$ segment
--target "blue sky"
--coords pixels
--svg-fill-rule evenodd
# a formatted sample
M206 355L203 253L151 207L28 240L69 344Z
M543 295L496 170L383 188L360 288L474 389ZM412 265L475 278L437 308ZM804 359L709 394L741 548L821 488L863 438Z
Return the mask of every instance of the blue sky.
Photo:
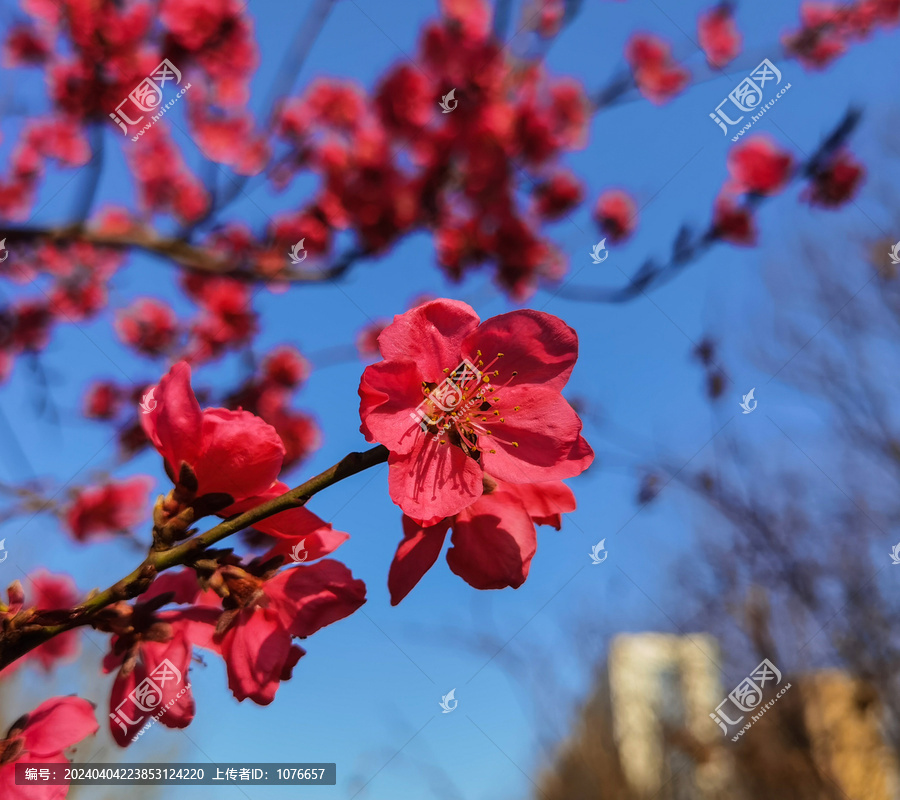
M562 724L593 666L578 655L602 651L607 634L627 630L668 630L684 605L673 567L690 556L695 514L669 490L637 515L635 466L665 452L677 464L707 462L723 440L706 445L723 424L734 441L814 472L762 414L741 415L737 403L752 386L760 405L808 451L827 462L818 413L763 365L745 356L758 331L771 324L771 303L760 274L774 264L789 263L800 232L847 250L848 268L865 275L851 232L876 235L891 229L875 188L890 176L879 170L855 203L836 214L799 205L795 185L759 212L759 248L715 247L673 283L622 306L576 303L541 289L526 305L558 315L579 331L581 355L566 395L586 399L604 430L589 422L584 432L599 455L591 470L571 483L580 504L559 532L542 528L530 578L519 591L477 592L451 573L442 559L398 608L390 607L385 578L400 534L400 513L386 495L386 467L372 469L315 498L310 508L353 537L337 554L368 585L368 602L360 612L307 640L308 652L269 708L236 702L227 690L223 665L213 656L191 671L198 716L183 734L156 726L127 752L125 760L337 762L338 786L303 790L254 787L243 790L249 798L526 798L541 760L539 722L548 695L566 700L552 708L552 722ZM729 141L707 116L757 61L768 56L778 63L793 89L755 126L798 154L810 153L851 103L866 111L852 148L870 167L881 163L900 59L895 36L880 33L820 74L780 57L779 36L797 22L799 2L744 3L737 12L746 54L729 74L704 81L661 109L636 98L593 117L588 147L565 160L586 181L590 199L611 185L628 189L642 206L639 232L599 266L588 255L598 236L586 204L552 232L569 257L574 286L621 285L648 255L665 256L681 223L705 224L725 173ZM159 366L132 354L111 336L109 312L86 325L59 327L42 359L59 417L58 425L36 416L36 380L23 362L0 390L0 404L36 475L60 482L87 483L97 471L114 468L115 448L107 428L81 419L78 409L86 385L99 377L155 380ZM264 321L256 352L290 341L309 354L346 342L368 321L402 312L420 292L468 300L483 319L514 308L483 272L453 286L437 272L431 239L417 234L379 259L360 264L340 286L298 287L284 294L259 293L254 305ZM694 46L697 14L708 2L587 3L547 54L551 73L574 75L595 90L622 67L625 40L638 29L663 35L688 67L700 70L704 61ZM368 87L392 63L415 52L416 32L436 11L436 2L348 0L337 3L298 80L298 89L320 74L353 79ZM0 526L12 556L0 571L4 583L39 566L74 575L81 590L107 585L137 564L140 553L123 541L72 548L49 516ZM298 406L315 414L324 434L323 446L308 463L286 477L293 485L367 444L358 431L358 361L317 368L298 396ZM51 694L79 691L105 709L110 681L86 678L101 656L103 636L86 634L81 664L62 667L51 679L25 674L2 699L4 715L13 718ZM263 60L252 85L259 104L309 3L289 15L275 0L250 0ZM113 309L146 294L179 302L171 266L137 254L114 280ZM690 348L708 331L723 340L725 363L734 382L713 414L704 398L702 373L689 361ZM311 185L300 181L283 196L253 182L228 215L260 227L268 215L300 203ZM130 202L132 191L119 148L137 146L108 130L106 167L98 197L105 201ZM76 199L79 180L52 174L39 199L38 223L64 223ZM545 685L530 687L510 678L505 658L551 657ZM31 77L4 73L3 107L12 97L32 110L44 109ZM8 431L0 429L0 471L7 482L29 477ZM156 454L143 454L115 474L153 474L160 492L168 485ZM200 370L198 380L213 381L238 374L235 359ZM5 113L0 158L5 163L20 119ZM165 798L221 797L226 792L168 787ZM591 566L588 551L604 537L610 554L603 566ZM457 712L440 714L439 698L456 687ZM79 755L104 761L100 740L85 744ZM593 624L592 641L579 641L573 632L585 618ZM5 283L6 298L34 291ZM609 442L611 434L640 455L636 457ZM0 7L0 23L14 18L8 3ZM175 132L189 154L197 151L183 133Z

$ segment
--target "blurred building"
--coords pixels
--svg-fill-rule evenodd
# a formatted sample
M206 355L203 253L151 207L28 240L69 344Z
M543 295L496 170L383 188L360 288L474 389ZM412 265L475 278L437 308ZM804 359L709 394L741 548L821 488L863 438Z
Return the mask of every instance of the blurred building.
M717 641L706 633L687 636L649 633L617 636L610 645L608 659L567 740L560 745L552 765L540 776L540 796L546 800L758 800L763 797L781 800L900 800L900 774L895 751L888 746L880 722L880 703L870 686L837 670L782 677L777 689L791 686L736 743L731 737L758 713L747 713L741 724L729 726L727 735L711 716L733 687L722 687L717 664L721 663ZM759 712L778 692L770 683L754 712Z

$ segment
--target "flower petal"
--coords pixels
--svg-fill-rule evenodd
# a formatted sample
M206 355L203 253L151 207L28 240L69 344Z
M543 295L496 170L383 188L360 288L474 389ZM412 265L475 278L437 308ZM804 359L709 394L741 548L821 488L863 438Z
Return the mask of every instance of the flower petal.
M418 365L410 361L386 361L366 367L358 390L361 400L360 405L361 431L369 442L379 442L395 452L408 452L414 448L422 433L419 423L411 416L424 397L421 372Z
M334 560L325 560L311 565L283 571L266 584L266 593L270 600L270 608L278 613L281 623L293 636L308 636L325 626L350 615L365 603L365 584L360 580L354 579L349 569L343 564Z
M193 464L199 452L201 441L199 434L202 423L202 412L190 384L191 370L189 365L183 361L175 364L160 381L154 393L155 406L151 412L140 414L141 423L148 437L166 459L176 476L181 461Z
M515 495L535 524L543 524L552 525L559 531L561 524L560 514L575 511L576 503L573 492L561 481L549 481L540 483L526 484L500 484L500 490Z
M442 298L421 305L403 314L395 316L394 321L383 330L377 339L383 358L388 361L399 360L415 362L423 379L437 383L444 379L443 368L455 368L460 362L461 345L466 336L479 325L480 319L472 307L463 302Z
M502 480L514 483L536 483L573 477L584 471L593 459L593 452L580 435L582 424L576 412L558 392L540 387L509 387L503 390L503 416L492 419L490 425L491 435L479 437L485 472Z
M484 496L472 507L457 515L451 538L452 546L446 557L451 570L475 588L485 590L509 587L518 588L527 578L531 561L536 551L536 534L534 524L515 495L501 491Z
M490 368L499 372L498 376L492 378L492 384L501 385L510 380L513 371L517 372L510 385L539 385L549 389L561 390L568 380L578 355L578 341L576 332L560 319L547 313L524 309L489 318L468 336L462 346L462 354L480 368L486 368L500 352L504 355Z
M291 657L291 637L282 625L274 610L257 607L242 610L236 622L229 628L223 639L222 650L227 666L229 687L237 700L242 701L248 698L261 705L268 705L274 698L286 663Z
M262 493L273 484L280 472L285 452L284 446L275 429L260 418L248 412L214 408L204 410L202 417L202 431L203 451L193 464L200 486L198 494L225 493L237 500Z
M405 514L402 519L404 539L400 542L390 568L388 579L388 585L391 597L391 605L396 605L414 588L424 575L434 564L440 554L450 523L449 518L429 527L423 527Z
M459 448L448 444L441 446L437 437L427 436L422 448L407 455L390 454L388 462L389 468L388 480L390 497L409 517L420 520L452 516L478 499L483 491L482 468Z
M28 752L38 757L59 754L68 747L98 731L99 726L96 720L93 706L86 700L76 697L57 697L47 700L27 715L27 720L22 735L25 748Z

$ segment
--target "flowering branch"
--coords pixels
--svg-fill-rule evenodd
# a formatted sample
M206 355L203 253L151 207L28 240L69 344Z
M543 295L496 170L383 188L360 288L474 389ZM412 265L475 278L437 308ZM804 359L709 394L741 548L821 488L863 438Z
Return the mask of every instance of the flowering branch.
M207 549L221 540L279 512L303 506L316 493L344 479L387 460L389 450L379 445L364 452L353 452L331 467L287 492L239 515L225 521L205 532L166 550L152 549L142 563L128 575L103 591L92 594L83 602L71 610L44 611L29 609L5 621L0 637L0 669L4 668L41 644L68 630L92 623L99 611L116 602L136 597L146 591L158 573L178 565L191 564Z
M151 229L141 227L124 232L107 232L96 230L81 224L44 228L34 227L0 226L0 240L8 238L8 245L14 245L19 242L48 242L54 244L80 242L119 249L134 248L169 259L172 263L191 270L251 280L273 280L273 272L250 262L237 270L233 259L226 257L211 249L193 244L182 238L163 236ZM313 283L329 281L342 275L350 265L360 254L356 251L350 251L319 271L280 269L277 273L277 281Z
M686 225L682 225L673 243L670 258L666 263L660 265L651 258L645 261L625 286L606 288L567 284L558 289L554 294L565 299L583 302L616 303L627 302L643 294L646 289L666 283L699 258L715 244L727 239L726 232L720 224L714 220L707 230L698 234ZM808 160L797 169L794 175L795 180L810 181L825 173L829 162L845 144L861 119L861 111L850 108ZM739 210L747 215L773 196L749 191L745 197L744 206Z

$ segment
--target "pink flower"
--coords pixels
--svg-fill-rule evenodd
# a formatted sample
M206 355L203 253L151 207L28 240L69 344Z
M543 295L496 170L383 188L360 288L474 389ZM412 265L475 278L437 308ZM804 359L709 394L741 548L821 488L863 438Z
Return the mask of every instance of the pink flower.
M309 361L294 347L285 345L274 349L266 356L263 362L263 373L265 378L279 385L293 388L298 386L308 378L311 368Z
M179 362L161 379L154 392L155 408L149 413L141 413L141 422L148 437L165 460L170 473L177 480L183 462L191 467L198 481L197 495L225 493L235 501L263 493L275 482L281 468L286 449L274 428L249 412L214 408L201 410L190 384L190 367L184 362Z
M365 368L359 388L361 431L370 442L382 442L389 450L389 488L392 499L414 520L431 521L456 514L480 498L484 472L509 483L530 483L564 479L580 474L593 461L593 452L581 435L581 420L560 394L577 359L577 335L555 316L531 310L513 311L482 323L472 308L463 302L440 298L397 316L378 338L383 361Z
M583 198L583 189L581 184L571 172L565 171L558 171L552 175L545 181L535 186L535 210L541 216L549 220L559 219L579 204Z
M714 236L735 244L746 246L751 246L756 243L757 235L754 219L750 210L739 205L733 197L723 194L717 198L715 204L712 231Z
M165 353L173 344L177 335L177 319L174 312L166 303L150 298L140 298L127 309L118 313L116 317L115 327L120 339L126 344L149 356L157 356Z
M823 164L813 176L804 197L811 205L827 208L837 208L853 198L865 177L865 168L847 151L839 150L827 163Z
M234 24L234 18L240 18L242 6L237 0L163 0L159 15L160 20L178 43L188 50L198 50L217 38L227 26Z
M0 740L0 795L7 800L60 800L67 795L69 785L23 787L15 784L15 762L20 760L40 764L66 761L63 752L69 747L99 730L92 705L84 699L73 697L56 697L48 700L15 722L7 734L7 738Z
M154 482L149 476L137 476L120 482L110 481L100 486L90 487L80 490L66 512L66 524L76 539L82 541L104 533L113 534L126 532L145 518L148 504L150 490Z
M135 634L123 637L114 635L111 643L113 650L103 658L103 671L110 672L118 667L110 697L109 727L115 741L122 747L128 746L138 735L144 726L157 716L160 723L171 728L183 728L189 725L196 713L188 676L192 653L191 642L182 628L171 623L181 612L163 612L148 631L160 638L156 640ZM148 677L161 691L144 700L146 711L128 696ZM214 620L213 615L207 613L211 624Z
M793 164L793 159L790 153L779 148L767 136L759 135L748 139L731 150L728 156L728 169L733 179L734 189L762 194L774 194L781 190L790 178Z
M54 575L42 569L28 575L27 587L32 598L27 605L41 611L58 611L72 608L81 599L74 582L68 575ZM69 659L78 652L78 630L70 630L58 635L37 647L21 659L6 667L1 674L9 674L22 664L35 660L45 672L49 672L59 660ZM13 602L13 587L10 587L10 608L6 615L10 617L18 613L24 604L25 596L18 585L15 602Z
M723 67L735 58L740 51L742 38L736 27L731 8L726 4L721 4L700 15L698 23L698 30L699 42L711 66L716 67Z
M625 240L630 237L636 227L638 213L636 205L630 195L621 190L610 190L603 193L598 199L594 212L594 216L601 229L614 244Z
M52 45L47 41L47 37L38 29L29 25L17 25L10 30L8 37L4 43L2 52L3 58L3 65L8 68L22 66L40 66L45 64L53 50Z
M561 525L561 513L575 510L575 497L560 480L538 484L497 484L493 491L483 495L472 505L454 516L424 527L407 516L403 517L404 538L398 548L390 569L388 582L392 605L397 605L414 587L439 556L448 530L453 529L451 540L453 547L447 552L447 560L451 570L476 589L518 588L526 580L537 545L535 526L539 524L553 525L558 531Z
M350 615L365 603L365 584L354 578L347 567L337 561L325 560L312 565L283 570L268 580L259 579L240 570L224 568L225 580L231 588L227 608L216 627L217 634L208 645L220 652L226 663L229 686L237 700L250 699L261 705L268 705L274 698L280 681L289 679L294 666L305 651L292 643L292 637L307 637L323 627ZM208 591L201 601L217 605L219 601L216 595Z
M89 418L106 420L114 418L118 413L121 403L121 391L114 383L106 381L93 383L85 395L84 404L84 415Z
M378 338L388 323L383 320L378 320L369 324L358 333L356 340L357 351L362 359L369 359L378 355Z
M681 67L672 59L669 45L658 37L648 34L636 34L629 41L626 48L626 57L631 66L636 84L642 93L655 104L663 104L682 91L689 79L689 73Z

